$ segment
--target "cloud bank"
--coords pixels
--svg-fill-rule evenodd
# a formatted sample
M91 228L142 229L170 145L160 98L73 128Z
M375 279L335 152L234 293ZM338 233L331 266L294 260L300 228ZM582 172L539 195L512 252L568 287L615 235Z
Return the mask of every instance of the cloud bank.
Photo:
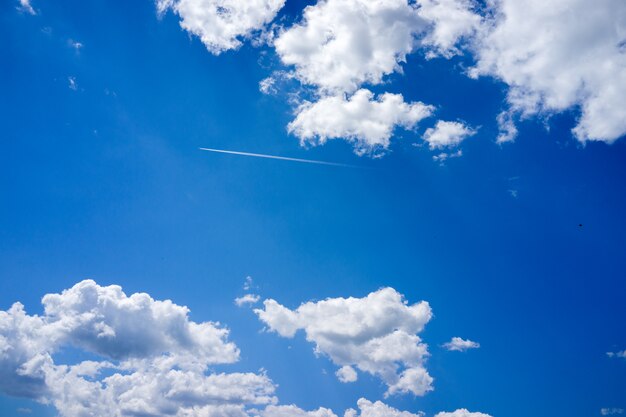
M234 363L239 357L239 349L228 339L228 330L217 323L209 322L196 323L188 319L189 310L168 300L158 301L143 293L127 296L119 286L100 286L93 281L85 280L59 294L49 294L43 297L44 315L27 315L22 304L16 303L7 311L0 311L0 391L12 395L31 398L41 402L53 404L60 414L67 417L156 415L181 417L222 415L243 416L246 407L276 403L274 383L265 375L252 373L206 373L209 365ZM57 364L54 356L64 349L77 349L94 358L74 364Z
M432 108L418 101L405 102L403 97L395 93L372 93L371 86L385 84L391 74L402 73L402 66L410 54L418 53L428 59L440 58L447 59L463 54L474 60L467 73L472 78L490 77L503 83L507 90L503 112L494 116L500 128L497 142L510 142L518 135L517 120L536 117L547 118L555 114L573 110L579 115L571 134L580 142L597 141L611 143L626 134L626 105L622 97L626 96L626 3L621 0L555 0L547 1L488 0L484 3L473 0L320 0L302 10L302 17L291 24L276 27L266 39L274 49L284 68L277 71L297 80L310 91L309 98L301 99L288 129L303 143L322 144L329 139L345 139L352 143L359 154L376 155L388 148L396 128L414 130L420 120L433 114ZM198 36L213 54L239 47L244 39L252 38L272 21L284 4L284 0L156 0L160 13L170 10L179 15L184 29ZM440 125L439 121L424 137L434 149L458 142L471 135L469 130L455 134L449 132L453 125ZM275 91L270 76L261 85L263 91ZM376 113L380 107L388 108L396 117Z
M168 300L155 300L145 293L126 295L118 285L101 286L91 280L85 280L60 293L45 295L42 300L43 315L29 315L19 301L0 313L0 393L31 399L54 406L61 417L136 417L140 416L179 417L337 417L334 411L323 407L308 412L295 405L280 405L275 395L276 386L264 372L211 372L209 366L237 362L240 350L228 338L228 329L215 322L196 322L189 320L189 310ZM424 358L428 355L426 347L415 334L421 331L433 315L426 301L410 305L392 288L384 288L363 298L336 298L314 303L305 303L293 312L272 300L265 300L265 308L256 312L274 331L291 338L299 329L304 329L309 339L315 342L317 351L327 354L337 363L351 363L362 371L380 376L388 385L387 394L410 392L419 396L432 389L432 379L423 367ZM423 413L416 414L395 409L379 401L373 402L361 397L357 404L359 410L348 409L344 417L422 417ZM340 381L349 382L357 380L357 372L351 365L345 365L336 372ZM441 414L438 417L489 417L483 413ZM81 357L80 362L60 363L59 357Z

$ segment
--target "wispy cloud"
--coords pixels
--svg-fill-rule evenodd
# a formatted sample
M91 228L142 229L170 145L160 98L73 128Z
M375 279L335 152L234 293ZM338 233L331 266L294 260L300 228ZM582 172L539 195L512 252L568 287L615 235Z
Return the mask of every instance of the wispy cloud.
M79 52L81 48L83 48L84 45L81 42L70 39L68 41L68 45L74 49L77 51L75 52Z
M617 415L622 414L624 413L624 409L620 408L602 408L600 411L601 415L605 416L610 415Z
M36 15L36 12L30 3L30 0L19 0L20 6L17 8L32 15Z
M71 77L68 77L68 85L71 90L76 91L77 91L78 87L76 80L77 79L73 76L69 76Z

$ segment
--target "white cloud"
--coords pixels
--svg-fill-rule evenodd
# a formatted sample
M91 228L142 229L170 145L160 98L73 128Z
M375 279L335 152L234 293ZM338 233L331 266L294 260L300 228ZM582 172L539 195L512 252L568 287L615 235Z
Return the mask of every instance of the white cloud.
M612 357L622 358L626 359L626 350L621 350L623 351L611 352L607 352L607 356Z
M264 301L264 308L255 310L261 320L273 331L284 337L293 337L298 330L302 329L306 334L307 340L315 344L315 352L327 355L338 366L354 366L360 370L380 377L389 386L386 395L408 393L420 396L431 390L433 380L424 367L424 362L428 354L427 347L417 335L433 315L427 302L409 305L398 292L391 288L383 288L363 298L331 298L317 302L308 302L301 305L295 310L291 310L270 299Z
M438 162L442 165L444 165L445 161L446 161L451 158L456 158L460 157L464 154L463 153L461 149L456 150L458 151L452 152L442 152L438 154L433 156L433 160Z
M427 53L427 57L433 57L440 55L448 58L461 52L456 46L460 39L464 37L466 38L474 34L480 28L482 17L473 11L474 5L473 0L418 0L417 2L420 6L418 13L425 20L431 24L422 41L422 45L429 49Z
M425 26L416 9L405 0L320 0L316 4L305 8L302 21L279 34L274 43L277 52L284 64L295 66L296 75L303 83L315 86L326 92L335 93L356 91L363 83L379 84L382 80L383 76L399 70L399 63L405 61L405 56L414 49L416 35Z
M624 413L624 409L618 408L603 408L600 410L600 414L604 416L611 415L615 415L622 414Z
M438 120L434 128L428 128L425 132L423 138L429 145L430 149L438 149L457 146L468 137L475 135L476 131L465 125L463 123Z
M469 349L475 349L480 347L479 343L469 340L465 340L459 337L453 337L450 342L444 343L443 347L450 351L465 351Z
M236 298L235 300L235 304L240 307L241 307L247 304L255 304L260 300L260 296L255 294L246 294L241 297Z
M335 374L339 380L340 381L344 383L348 383L357 381L358 377L358 376L356 372L351 366L347 365L346 365L337 370Z
M180 26L184 29L200 38L210 52L217 55L227 50L236 49L242 44L241 39L249 37L256 31L263 29L265 25L272 21L284 4L285 0L156 0L157 8L160 14L170 9L181 17Z
M385 404L380 401L372 402L364 398L360 398L357 402L360 413L353 409L350 409L345 412L344 417L421 417L425 414L421 412L415 414L405 411L400 411Z
M575 107L581 109L581 115L573 132L579 141L596 140L611 143L626 133L626 106L623 98L626 94L626 52L623 47L626 36L626 2L619 0L556 0L548 2L540 0L519 1L515 0L488 0L488 5L493 15L486 23L480 35L476 37L473 48L477 61L476 67L471 71L472 76L488 75L500 79L509 86L508 99L511 117L516 114L526 117L537 115L548 115ZM511 140L516 133L508 120L500 141Z
M182 417L246 417L246 407L275 403L274 385L265 374L243 373L207 374L207 367L214 364L232 363L238 359L239 351L233 343L227 341L228 330L212 322L196 323L188 319L189 310L168 300L158 301L143 293L127 296L119 286L103 287L88 279L59 294L49 294L43 297L44 315L27 315L21 303L16 303L7 311L0 311L0 391L7 394L31 398L53 404L63 417L155 415ZM69 347L81 350L97 359L74 364L57 364L53 359L56 353Z
M265 78L259 82L259 91L263 93L264 94L275 94L276 90L274 86L276 82L275 78L270 76Z
M374 99L373 93L366 89L362 89L347 98L342 95L325 97L314 103L306 102L299 108L296 119L289 124L288 130L300 138L301 142L317 143L322 144L330 139L345 138L354 144L357 153L365 153L387 149L394 129L398 126L408 129L413 129L419 121L429 116L432 112L433 108L420 102L406 103L400 94L385 93Z
M19 9L32 15L36 15L36 12L32 6L30 2L30 0L19 0L19 5L20 3Z
M337 417L331 410L323 407L313 411L308 412L301 409L294 405L286 405L280 406L268 405L263 411L259 412L259 417Z
M466 409L459 409L453 412L442 412L438 413L435 417L491 417L490 415L479 412L471 412Z

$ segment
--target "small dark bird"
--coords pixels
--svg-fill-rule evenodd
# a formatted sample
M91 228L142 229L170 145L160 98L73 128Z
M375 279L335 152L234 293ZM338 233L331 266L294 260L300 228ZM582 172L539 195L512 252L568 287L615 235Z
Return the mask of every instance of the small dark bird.
M577 226L582 227L583 227L583 224L580 224Z

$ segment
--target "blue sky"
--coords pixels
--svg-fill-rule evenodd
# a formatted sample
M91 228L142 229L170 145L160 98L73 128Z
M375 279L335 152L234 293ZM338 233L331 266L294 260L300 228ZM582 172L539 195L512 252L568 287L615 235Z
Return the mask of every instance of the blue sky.
M107 286L120 285L126 295L142 293L189 308L188 320L231 330L226 339L241 351L236 361L193 353L209 367L194 374L199 378L221 373L271 378L276 407L292 405L308 412L324 406L340 416L362 398L415 414L421 411L445 417L592 415L621 414L626 407L626 280L625 112L626 68L623 39L626 8L620 0L531 2L523 11L507 0L487 4L457 1L384 1L395 13L381 14L364 0L344 1L345 15L323 11L342 3L254 0L249 7L267 6L265 19L245 25L249 10L217 0L51 2L4 1L0 7L0 115L3 147L0 157L0 360L0 378L25 387L21 395L13 395L7 382L0 385L0 415L67 416L102 415L94 401L80 412L70 407L77 399L49 388L34 393L18 371L29 358L50 355L52 362L29 376L49 384L73 383L58 367L84 361L143 359L153 365L163 352L187 358L180 345L156 342L155 353L116 354L144 332L141 322L123 339L123 325L100 304L93 307L119 336L86 339L80 328L46 343L35 324L15 324L11 305L22 302L28 315L55 321L41 306L44 294L57 294L88 278L97 282L84 287L104 295ZM299 331L292 339L281 333L282 319L259 314L268 298L295 312L301 303L354 296L352 303L389 286L409 303L389 304L399 310L426 300L434 314L421 331L399 319L385 329L373 303L364 306L381 335L400 330L428 345L429 355L400 368L424 370L435 380L427 393L402 392L384 396L396 378L366 371L364 361L338 358L344 336L321 340L314 323L333 324L315 314L297 319ZM357 169L202 152L204 147L357 165ZM203 8L230 7L235 19L227 22L228 37L194 14ZM346 50L323 48L357 31L361 12L374 32L348 39ZM163 377L138 367L105 369L100 377L84 377L91 383L107 376L146 372L148 379ZM481 347L459 352L444 347L454 336L477 342ZM296 28L336 30L319 46ZM359 372L356 382L341 383L334 373L346 364ZM236 410L251 416L268 405L256 397ZM367 43L389 60L350 53ZM181 404L142 415L182 416ZM237 306L233 300L248 293L260 296L258 304ZM362 317L348 314L337 319L342 325L359 327ZM530 43L518 20L539 24ZM576 38L563 28L588 15ZM349 106L362 89L372 95L355 110ZM395 417L394 410L380 414L360 408L361 417ZM76 320L76 305L54 317ZM545 23L558 34L541 43ZM404 33L409 46L385 36ZM270 406L261 417L284 416ZM40 347L19 352L25 339ZM269 77L272 88L263 92L258 85ZM305 5L319 16L302 17ZM119 416L134 415L117 403ZM444 18L463 12L452 24ZM188 369L182 358L174 369ZM168 321L159 315L154 328ZM531 62L529 56L550 57Z

